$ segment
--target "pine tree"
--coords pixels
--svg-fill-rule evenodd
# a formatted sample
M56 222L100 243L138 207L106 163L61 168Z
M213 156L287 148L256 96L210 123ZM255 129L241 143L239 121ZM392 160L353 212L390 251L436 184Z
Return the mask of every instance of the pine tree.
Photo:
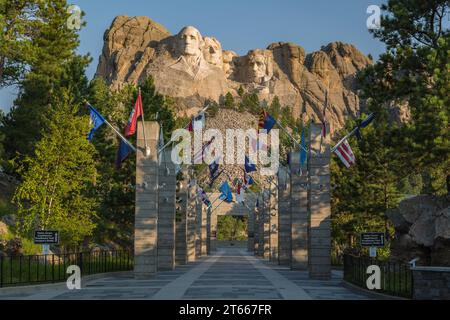
M10 38L11 47L25 46L23 53L24 61L15 64L19 70L25 71L24 66L30 71L17 75L19 81L19 94L12 109L3 122L2 130L5 136L5 149L8 159L15 158L18 154L22 157L33 153L34 144L41 139L40 133L47 124L55 99L63 89L68 88L72 91L77 102L81 99L87 87L87 80L85 76L85 69L91 59L87 56L78 56L75 51L79 43L76 31L69 28L67 22L70 15L67 11L67 4L65 0L25 1L16 0L6 5L11 12L20 12L18 23L16 32L31 32L30 36L23 41L21 36L14 40ZM27 18L22 16L31 10L32 16ZM29 19L28 23L19 19ZM20 42L17 46L14 41ZM0 57L2 56L0 44ZM5 59L14 64L12 60ZM21 25L22 21L26 25Z
M80 116L79 108L71 98L67 90L58 101L52 107L53 111L49 119L48 126L42 134L42 138L37 144L33 155L25 157L24 162L20 163L18 171L22 176L22 182L18 187L14 195L13 200L18 207L18 230L24 236L29 236L33 230L48 229L60 230L62 245L67 246L78 246L85 236L91 235L95 227L94 220L97 202L92 192L96 176L95 163L93 157L95 150L92 144L87 141L86 136L89 129L87 116Z
M233 97L231 93L229 92L225 95L225 99L224 104L226 108L234 108L235 104L234 98Z
M450 83L449 79L450 59L450 31L445 21L449 11L449 2L444 0L429 1L411 0L391 0L381 8L387 12L381 22L382 29L373 31L375 37L386 43L387 50L376 64L368 68L358 76L362 97L368 99L368 108L377 113L377 128L389 130L394 139L386 142L385 147L396 151L397 157L402 157L404 165L398 173L400 177L412 168L417 172L424 174L429 178L423 191L432 194L445 194L446 181L450 171L450 132L449 119L450 115L449 102ZM400 127L389 128L389 105L406 102L411 113L411 120Z

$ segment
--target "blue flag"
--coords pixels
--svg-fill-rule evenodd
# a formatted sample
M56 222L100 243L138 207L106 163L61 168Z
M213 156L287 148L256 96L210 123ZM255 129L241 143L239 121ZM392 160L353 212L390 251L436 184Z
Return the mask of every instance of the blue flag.
M231 203L233 200L232 192L230 187L227 181L226 181L220 186L219 191L221 192L220 199L229 203Z
M374 114L372 113L364 120L363 120L359 126L360 128L364 128L368 126L374 119Z
M307 159L306 145L305 132L304 127L302 130L301 136L301 140L300 157L300 166L303 167L304 167L305 163Z
M372 112L367 118L362 121L360 125L356 127L355 134L355 135L358 140L362 140L361 129L367 127L374 119L374 115Z
M122 162L126 160L133 151L129 144L124 141L121 138L120 140L119 149L117 155L115 164L116 168L116 170L119 170L121 167Z
M275 126L276 122L276 120L269 114L264 110L263 110L260 116L259 123L259 128L267 130L267 133L269 133L271 129Z
M245 169L246 173L251 173L249 172L257 171L256 166L255 164L250 163L249 157L245 156Z
M93 138L93 136L95 132L102 124L106 122L106 121L100 113L93 107L89 105L88 105L90 113L90 122L92 127L89 133L88 134L87 138L90 142Z

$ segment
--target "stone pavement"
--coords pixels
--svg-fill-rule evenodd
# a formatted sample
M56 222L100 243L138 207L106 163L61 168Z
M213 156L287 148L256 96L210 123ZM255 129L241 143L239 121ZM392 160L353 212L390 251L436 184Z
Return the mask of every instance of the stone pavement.
M307 271L292 271L288 268L274 264L252 256L242 248L219 248L215 254L201 259L186 266L179 266L173 271L158 272L155 278L148 280L135 280L132 274L113 275L86 283L81 290L51 290L39 293L27 294L20 294L5 296L0 294L0 299L55 299L59 300L124 299L188 299L203 300L212 299L221 300L241 299L256 300L285 299L293 300L330 299L360 300L370 298L358 292L353 292L341 285L342 274L337 271L333 271L332 279L327 281L309 280Z

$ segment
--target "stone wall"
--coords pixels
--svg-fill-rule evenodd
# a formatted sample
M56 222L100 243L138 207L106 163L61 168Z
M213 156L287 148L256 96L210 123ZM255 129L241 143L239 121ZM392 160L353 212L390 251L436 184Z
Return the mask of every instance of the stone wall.
M416 267L411 269L413 274L413 291L414 289L413 297L414 299L423 300L450 300L450 267Z

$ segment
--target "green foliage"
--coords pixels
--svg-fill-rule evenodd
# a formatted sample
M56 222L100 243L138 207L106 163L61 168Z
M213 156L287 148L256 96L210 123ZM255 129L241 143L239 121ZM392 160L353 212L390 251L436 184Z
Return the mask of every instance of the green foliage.
M255 115L259 115L261 112L261 107L259 99L257 93L252 93L254 94L244 94L240 105L237 109L247 111L250 113Z
M75 30L70 30L67 25L67 21L70 15L67 11L67 4L65 0L0 0L0 7L0 48L0 87L20 82L24 79L27 70L31 70L36 75L46 75L40 79L44 81L43 86L47 86L49 77L57 77L64 63L69 60L78 44L78 36Z
M221 241L243 241L247 239L247 224L244 217L224 216L218 216L218 222L217 231L218 229L217 239Z
M238 90L238 93L239 97L243 97L245 92L244 91L243 87L241 85Z
M92 194L92 183L95 179L96 173L93 155L95 151L92 145L86 140L86 134L89 130L87 117L79 116L79 107L74 103L69 94L65 93L52 107L53 112L48 123L48 127L42 134L42 138L36 145L34 156L26 156L18 170L24 179L17 189L13 198L14 203L18 206L18 231L25 236L38 229L53 229L61 231L61 240L64 245L71 246L79 244L85 236L92 234L94 227L93 219L95 215L96 201Z
M26 46L20 54L26 61L17 63L17 68L21 70L19 78L19 94L11 111L3 121L0 129L5 136L6 159L10 160L18 156L22 157L32 154L34 146L41 138L40 134L47 125L51 108L63 88L71 91L76 103L80 102L86 91L88 82L84 72L91 59L87 56L78 56L75 52L79 42L77 33L73 30L68 29L67 24L68 17L66 1L8 1L7 7L18 20L12 23L25 23L23 27L18 25L11 28L19 28L13 33L18 37L7 42L13 47ZM3 56L0 48L0 59L4 58L15 66L14 60L8 60L6 52ZM31 34L25 36L21 35L20 32L27 32ZM25 69L30 71L24 73ZM4 49L9 52L9 48ZM27 18L28 14L32 15Z
M450 32L445 21L449 11L449 2L442 0L431 1L409 0L392 0L382 7L388 12L382 19L382 28L373 32L375 36L387 44L388 51L383 54L375 65L369 67L358 76L362 97L368 99L368 108L377 114L376 129L394 138L384 145L403 160L403 165L397 173L399 177L410 174L420 174L426 177L423 192L430 194L442 194L446 192L446 180L450 170L450 128L449 124L450 86L449 76L450 62ZM402 103L406 101L411 113L411 121L401 126L395 126L389 119L389 105Z
M354 166L346 168L337 157L332 157L331 167L332 203L332 215L333 219L332 230L334 242L334 250L342 252L344 248L355 245L354 240L360 232L374 231L394 233L385 216L386 209L397 207L403 196L400 191L399 177L398 173L403 164L403 159L397 155L395 150L384 147L387 141L393 139L388 130L384 131L371 125L363 130L363 138L360 142L355 138L350 139L351 146L357 160ZM343 135L356 125L356 121L348 120L345 129L338 135Z
M96 133L92 142L97 150L96 165L99 174L95 185L96 195L101 203L98 211L97 228L93 239L98 243L113 241L125 247L131 247L132 239L134 223L134 191L133 186L135 182L135 158L132 154L127 160L123 162L120 170L116 171L114 165L118 148L118 139L108 126L102 126ZM136 86L128 85L117 91L111 91L103 80L96 77L89 85L89 102L117 128L121 131L125 128L129 115L134 107L138 92ZM156 120L157 113L164 130L165 142L169 140L173 129L184 126L187 122L185 118L175 119L170 100L156 92L152 78L148 78L141 87L141 91L145 117L145 121ZM130 137L131 142L135 143L135 137Z
M227 108L234 108L235 104L235 102L233 97L231 93L229 91L225 96L224 106Z

